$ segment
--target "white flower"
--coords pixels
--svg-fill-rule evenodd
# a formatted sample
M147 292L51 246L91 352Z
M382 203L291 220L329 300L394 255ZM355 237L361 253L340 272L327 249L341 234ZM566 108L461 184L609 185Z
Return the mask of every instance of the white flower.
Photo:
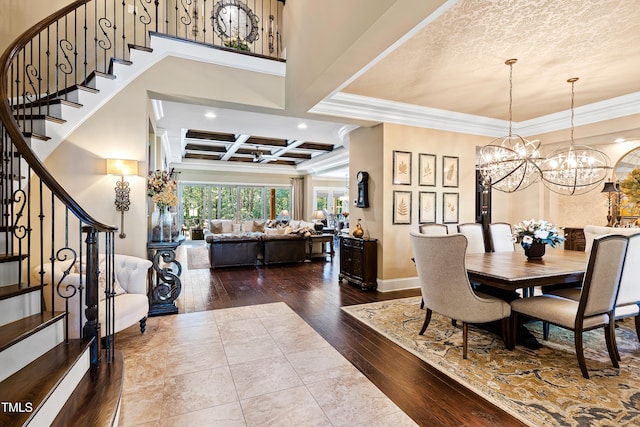
M540 239L542 240L547 239L547 238L549 235L549 231L541 230L536 230L534 233L534 238Z
M526 235L522 237L522 243L524 244L531 245L529 244L533 243L533 238L531 236L527 235Z

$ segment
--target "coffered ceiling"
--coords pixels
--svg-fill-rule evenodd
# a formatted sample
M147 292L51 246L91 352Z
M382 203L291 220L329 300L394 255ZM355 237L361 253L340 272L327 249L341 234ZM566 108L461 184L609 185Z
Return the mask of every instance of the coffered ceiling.
M635 1L623 0L558 1L554 0L437 0L436 11L427 15L416 28L406 28L406 34L392 45L376 46L367 63L356 73L334 65L327 77L340 82L312 107L310 111L294 111L286 108L273 116L267 111L253 112L219 108L216 114L238 117L238 129L231 129L233 120L211 122L201 118L188 124L171 119L162 126L181 126L181 157L183 162L244 163L260 166L279 166L308 173L320 173L324 170L337 170L348 162L348 132L358 125L368 126L384 121L490 136L499 136L505 133L509 116L509 68L503 63L510 58L519 59L513 68L513 110L514 129L524 136L549 135L552 143L566 142L566 130L569 126L570 86L566 81L571 77L580 77L575 87L576 127L583 127L585 133L575 132L581 143L612 142L615 138L640 139L640 8ZM191 117L202 117L210 107L192 106ZM309 122L305 131L296 127L303 121ZM286 78L295 78L291 69ZM345 176L342 169L337 176Z

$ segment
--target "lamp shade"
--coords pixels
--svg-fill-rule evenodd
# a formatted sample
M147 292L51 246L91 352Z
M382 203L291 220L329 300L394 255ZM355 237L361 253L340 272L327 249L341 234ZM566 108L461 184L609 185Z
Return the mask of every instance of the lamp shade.
M107 159L107 174L116 175L138 175L138 161L134 160L112 159Z
M321 220L326 219L326 217L323 211L321 210L315 210L313 213L313 219L316 219Z
M288 217L289 215L289 211L285 209L286 210L282 210L281 212L281 216L284 217Z
M604 186L601 192L604 193L610 193L618 191L614 182L610 181L609 182L605 182Z

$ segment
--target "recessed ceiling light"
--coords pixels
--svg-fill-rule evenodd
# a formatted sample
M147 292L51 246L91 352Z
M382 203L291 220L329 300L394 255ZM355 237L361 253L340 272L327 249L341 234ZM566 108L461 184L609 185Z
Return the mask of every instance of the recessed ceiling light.
M620 143L625 142L625 139L623 138L617 138L613 141L616 143Z
M297 127L300 129L306 129L308 127L307 124L303 123L299 123Z
M216 118L216 114L212 112L207 112L205 115L206 118Z

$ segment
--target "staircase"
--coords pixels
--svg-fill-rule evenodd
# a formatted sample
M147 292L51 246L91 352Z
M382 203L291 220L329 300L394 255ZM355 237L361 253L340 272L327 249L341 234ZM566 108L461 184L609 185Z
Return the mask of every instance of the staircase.
M115 426L118 422L124 367L123 355L114 347L113 314L108 312L104 325L98 325L98 253L113 257L116 227L98 222L73 200L44 166L43 162L69 134L123 88L155 63L170 55L232 66L239 53L227 47L211 27L199 26L198 11L202 10L207 22L215 6L245 11L249 6L241 0L202 1L194 0L138 1L133 5L117 0L77 0L29 29L6 50L0 59L0 97L0 149L0 351L0 426ZM68 339L67 306L47 307L43 301L51 300L54 292L68 299L77 292L88 321L82 327L82 339ZM59 283L44 283L41 265L71 260L80 265L81 282L76 287L63 286ZM280 45L273 51L274 42L281 34L263 33L263 41L241 56L243 66L256 70L265 66L264 58L276 58L281 54ZM277 29L285 0L254 0L250 5L267 11L268 21ZM265 72L283 73L283 61L274 61ZM107 284L106 307L112 307L113 289ZM114 276L112 261L106 273L108 284Z

